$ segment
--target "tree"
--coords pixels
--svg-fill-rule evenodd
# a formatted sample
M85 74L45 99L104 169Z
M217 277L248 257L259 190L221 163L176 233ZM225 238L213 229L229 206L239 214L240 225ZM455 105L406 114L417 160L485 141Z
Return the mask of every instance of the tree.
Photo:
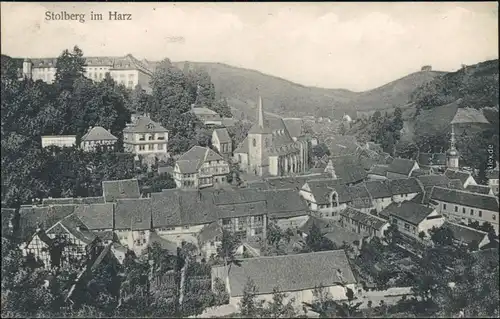
M226 230L223 230L221 245L217 248L217 255L219 259L222 259L225 271L227 271L225 281L226 279L226 285L229 285L229 275L231 268L233 264L238 265L240 264L236 257L235 253L241 242L235 235Z
M334 300L329 292L322 287L315 289L313 293L314 299L312 303L304 303L308 308L317 313L319 313L319 318L330 318L334 317L349 318L358 316L360 313L359 308L363 302L354 303L355 298L354 293L349 287L347 287L342 283L337 283L342 286L343 286L345 291L347 302L339 302Z
M426 234L426 233L422 231L418 234L419 239L423 240L424 238L425 240Z
M264 310L265 317L276 318L291 318L296 316L296 313L293 304L296 300L293 298L289 300L285 303L287 296L288 295L280 291L279 287L275 287L273 290L273 294L272 301L267 304Z
M326 145L327 144L322 143L318 143L317 145L312 148L312 151L313 155L316 159L320 159L324 157L325 155L329 156L330 155L330 151Z
M453 232L447 227L442 227L438 228L435 228L431 229L431 239L435 244L443 246L449 246L453 244Z
M74 82L79 78L83 77L85 70L84 68L85 64L85 58L83 58L83 53L81 49L76 45L71 53L69 50L64 50L62 54L58 58L56 62L56 67L55 82L58 87L61 91L66 90L71 91L73 87Z
M315 252L320 251L331 250L335 248L334 244L328 239L324 237L324 235L319 228L314 222L306 238L306 250Z
M256 297L258 293L257 288L254 282L251 278L248 278L243 290L243 295L241 300L239 304L241 316L245 318L247 317L251 318L252 317L256 317L262 313L263 301L258 301Z
M387 243L391 245L394 245L397 241L399 236L399 232L397 226L394 224L390 224L388 228L384 231L384 238Z
M222 98L214 102L213 106L213 110L223 117L231 118L232 116L231 110L229 106L226 98Z

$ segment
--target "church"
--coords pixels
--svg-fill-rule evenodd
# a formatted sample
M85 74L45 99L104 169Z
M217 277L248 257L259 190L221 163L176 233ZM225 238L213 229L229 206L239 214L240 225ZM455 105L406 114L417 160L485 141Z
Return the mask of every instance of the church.
M260 96L257 111L257 123L253 125L249 131L247 136L237 148L234 152L234 156L233 160L239 164L242 171L259 176L283 176L301 174L307 171L308 167L309 142L303 128L302 122L298 119L279 119L265 120L262 102L262 98Z

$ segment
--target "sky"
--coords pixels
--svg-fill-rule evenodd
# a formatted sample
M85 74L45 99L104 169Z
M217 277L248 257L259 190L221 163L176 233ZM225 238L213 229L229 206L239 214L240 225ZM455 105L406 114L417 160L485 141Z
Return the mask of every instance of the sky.
M129 53L140 59L157 60L168 58L174 61L218 62L259 71L305 85L329 88L341 88L357 91L369 90L419 70L424 65L431 65L434 70L455 71L463 64L472 64L491 59L498 59L498 4L494 2L447 2L309 3L79 3L29 3L1 2L1 53L17 57L56 57L65 49L78 45L87 56L122 56ZM73 21L47 21L46 11L85 14L85 22ZM132 21L109 21L109 11L130 14ZM103 14L103 21L90 21L90 12Z

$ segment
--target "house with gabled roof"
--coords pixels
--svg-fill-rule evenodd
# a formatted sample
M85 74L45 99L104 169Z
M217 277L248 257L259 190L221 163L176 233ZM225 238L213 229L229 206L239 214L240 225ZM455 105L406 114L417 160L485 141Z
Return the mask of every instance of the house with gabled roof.
M152 230L152 202L151 198L136 198L134 199L117 199L115 206L115 218L114 229L120 243L124 246L133 251L138 255L149 245L150 233Z
M389 183L391 189L392 197L393 195L392 202L400 202L410 200L420 193L424 191L424 190L419 182L416 178L408 178L404 179L398 179L390 180Z
M439 212L453 222L462 222L468 225L475 221L481 224L488 222L492 225L498 235L499 227L499 204L498 197L489 195L474 193L464 190L452 189L435 186L433 189L430 198L430 200Z
M393 194L391 188L390 182L386 180L376 180L372 181L365 182L365 186L369 193L372 200L372 205L378 213L386 207L392 203L393 198Z
M461 181L463 189L464 188L465 188L469 185L477 185L477 184L470 172L462 171L457 170L447 169L444 174L451 180L453 180L457 179Z
M477 246L473 248L477 250L484 247L490 243L489 237L487 233L476 229L459 224L446 221L443 226L451 230L454 240L456 244L470 247Z
M418 164L415 160L412 160L400 158L395 158L389 165L387 171L387 175L386 175L388 179L398 179L409 178L414 170L420 168Z
M306 222L310 214L310 210L305 200L300 196L298 196L297 191L292 189L286 189L284 190L270 190L264 191L266 196L268 217L279 227L284 230L289 229L296 229Z
M232 266L229 272L229 266L218 266L212 268L212 285L213 289L217 277L226 283L226 290L230 297L230 304L237 306L243 296L243 290L249 278L253 281L257 289L256 299L271 302L274 288L278 287L280 291L287 294L286 301L294 299L293 305L301 308L304 302L312 302L315 288L322 288L329 292L334 300L345 300L345 286L355 291L356 280L344 250L335 250L310 253L279 256L271 256L242 259L238 267Z
M173 175L175 181L178 188L202 188L217 185L222 185L227 184L227 176L229 173L229 163L220 155L208 147L194 146L189 150L178 158L175 164Z
M367 178L370 180L383 180L387 179L387 173L389 166L388 164L374 164L367 173Z
M126 152L135 154L140 157L145 163L152 164L157 160L165 160L169 157L167 148L168 142L168 131L159 123L154 121L147 115L141 115L133 114L131 117L131 123L127 124L123 131L123 139L124 149Z
M324 179L310 180L305 183L300 190L299 194L306 202L310 210L312 215L319 217L323 217L338 218L338 212L344 208L352 199L351 194L348 189L348 186L343 184L341 180L337 179L333 179Z
M118 140L119 139L104 128L99 126L90 127L86 134L82 135L80 146L84 151L94 151L99 147L109 149L114 149L115 145Z
M439 228L444 224L445 218L436 209L410 201L405 201L400 203L393 203L381 212L381 215L390 217L387 219L393 224L397 226L399 232L412 238L417 239L422 231L429 238L429 231L433 228Z
M219 154L224 155L231 155L232 153L232 141L226 128L219 128L213 130L212 135L211 142L214 147L218 150Z
M368 214L354 208L348 206L343 210L339 213L341 218L339 224L343 227L350 231L361 235L369 238L376 237L383 238L385 230L389 227L389 223L384 219L371 214Z
M97 246L102 245L102 240L92 232L88 230L75 213L73 213L59 220L46 230L42 228L38 228L26 242L21 245L21 249L24 256L31 256L43 263L46 269L53 267L59 267L65 263L70 263L73 265L79 264L81 265Z
M495 195L498 195L499 193L499 182L500 174L498 166L498 161L497 164L496 168L492 170L488 170L486 173L486 176L488 180L488 185L492 190Z
M192 106L191 110L194 115L205 125L218 125L218 126L222 125L222 119L221 115L214 111L206 107L196 107Z

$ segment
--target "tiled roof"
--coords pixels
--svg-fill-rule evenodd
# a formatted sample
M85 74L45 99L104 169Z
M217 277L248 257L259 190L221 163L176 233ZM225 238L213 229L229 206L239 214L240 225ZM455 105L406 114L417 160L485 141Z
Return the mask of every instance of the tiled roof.
M365 183L366 188L373 199L386 198L390 198L392 195L392 193L389 181L369 181Z
M129 198L139 198L140 196L139 184L137 179L130 179L126 180L102 181L103 195L106 202L113 202L118 199Z
M164 133L168 131L160 124L156 122L151 120L149 117L145 116L138 116L133 123L127 125L123 131L125 132L136 133Z
M309 211L307 204L298 194L295 190L272 190L264 192L266 196L267 204L267 211L270 218L290 218L292 217L308 215Z
M81 140L84 141L92 141L113 140L117 140L118 138L105 129L99 126L98 126L91 128L86 134L82 136Z
M407 179L402 179L390 180L390 185L392 194L395 195L407 194L416 193L422 192L423 190L416 178L409 178Z
M450 180L453 179L459 179L462 183L462 185L465 184L466 180L472 175L468 172L460 171L447 169L445 172L445 174Z
M192 112L196 115L218 115L218 113L212 110L205 107L194 107L193 109L192 107Z
M147 230L151 228L151 224L152 202L151 198L140 198L136 199L118 199L116 204L115 213L115 229L126 229L141 230Z
M173 190L166 191L157 193L151 193L152 207L152 220L154 228L164 228L164 227L181 225L181 210L179 197L178 192Z
M212 150L210 148L198 146L194 146L188 151L180 156L176 163L182 173L194 173L198 171L198 170L204 162L209 161L223 160L223 158Z
M219 224L218 222L212 222L211 224L204 226L202 230L200 232L197 237L198 241L198 245L201 247L202 246L206 243L210 241L212 241L218 238L222 239L222 232L223 234L222 228Z
M432 173L430 169L426 169L421 167L420 168L413 170L410 176L411 177L417 177L426 175L430 175Z
M370 194L367 189L364 183L363 184L353 185L348 187L349 192L350 192L352 200L353 199L359 199L370 198L371 200Z
M227 143L231 142L231 139L228 132L226 128L218 128L220 129L215 129L214 131L217 135L218 138L221 143Z
M113 229L114 209L114 203L103 203L101 204L79 205L75 208L75 212L89 230Z
M55 205L39 207L33 206L24 206L19 209L20 221L20 236L23 241L33 234L37 227L44 229L48 229L64 218L72 214L75 209L75 205Z
M450 222L446 221L443 227L447 227L451 230L455 239L459 241L464 243L469 244L475 241L479 244L487 235L487 233L473 228Z
M495 196L479 194L455 189L450 189L439 187L434 187L431 196L431 200L435 200L467 206L491 211L498 212L499 206L498 197Z
M491 188L487 186L483 185L469 185L464 189L466 190L474 193L485 194L490 194L491 190Z
M388 168L388 172L390 172L409 176L411 170L415 164L415 161L413 160L397 158L392 161Z
M335 179L323 179L319 180L314 180L306 181L317 204L321 205L330 203L330 195L334 189L335 189L340 185L342 185L341 180Z
M421 165L427 166L436 165L442 165L440 166L446 165L446 154L444 153L419 153L418 159L418 163Z
M350 207L346 207L345 209L340 212L340 214L342 217L354 220L363 225L368 226L377 230L387 223L387 221L379 217L373 215L367 214L355 209Z
M64 226L65 230L66 229L75 237L79 240L86 244L92 243L97 237L94 233L89 231L85 229L83 224L76 214L71 214L59 222ZM47 232L50 233L50 231Z
M244 287L248 279L251 278L255 284L259 294L270 294L276 286L279 286L280 290L285 292L312 289L319 286L335 286L339 283L349 284L356 283L356 281L344 250L337 250L335 251L326 251L303 254L250 258L242 260L240 267L232 267L229 273L229 279L231 296L242 296ZM213 267L211 276L224 278L224 273L227 273L225 267Z
M363 167L359 163L355 156L343 156L341 157L334 157L330 159L336 174L337 178L342 180L344 184L349 184L359 182L363 180L367 177L367 173Z
M464 189L462 181L459 179L451 179L448 184L448 188L455 189L463 190Z
M368 173L369 174L381 176L386 176L386 175L388 168L389 165L382 164L378 164L372 166Z
M248 154L249 150L248 145L248 137L245 137L244 139L238 146L234 151L235 154L238 153Z
M42 199L42 205L46 206L49 205L73 204L89 204L100 203L104 203L104 197L100 196L98 197L94 197L72 198L46 198Z
M423 176L419 176L416 178L420 181L424 188L435 186L446 186L448 185L450 180L449 179L446 175L421 175Z
M354 241L361 241L364 237L363 235L348 231L344 228L334 225L336 224L331 224L328 231L324 236L324 237L328 239L332 242L338 247L342 246L345 243L349 245L352 245Z
M213 201L215 205L223 205L236 204L257 202L262 201L266 201L266 194L256 190L252 189L236 189L232 190L218 190L212 191L213 197Z
M295 137L297 138L304 135L304 125L302 119L298 118L283 118L283 122L285 126L291 137Z
M390 216L394 216L405 221L410 223L414 225L418 225L430 215L435 209L410 201L406 201L401 203L392 203L387 207L382 211L384 211L383 215Z

